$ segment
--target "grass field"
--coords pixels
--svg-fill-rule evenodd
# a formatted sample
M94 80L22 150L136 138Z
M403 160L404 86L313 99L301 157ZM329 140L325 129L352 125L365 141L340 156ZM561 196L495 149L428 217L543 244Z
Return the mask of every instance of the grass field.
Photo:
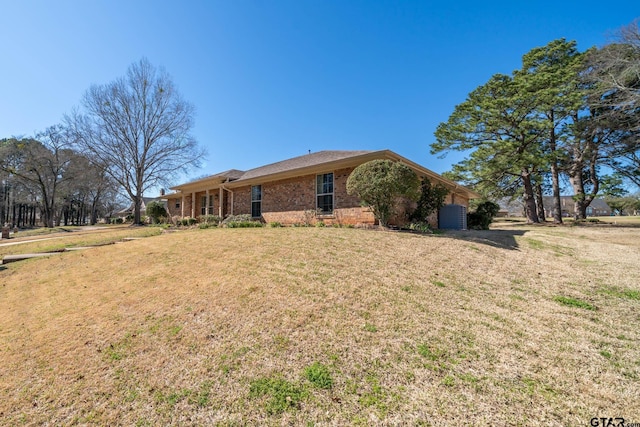
M592 417L625 417L626 422L640 422L640 227L532 227L517 223L499 223L496 230L429 235L337 228L195 229L1 266L0 269L0 424L17 425L492 425L588 425Z

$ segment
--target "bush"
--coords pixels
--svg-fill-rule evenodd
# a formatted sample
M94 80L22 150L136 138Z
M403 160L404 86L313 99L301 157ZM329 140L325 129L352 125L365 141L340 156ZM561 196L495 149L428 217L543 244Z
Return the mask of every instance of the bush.
M405 197L415 201L419 199L420 180L413 170L406 165L399 162L394 162L390 160L373 160L357 166L347 179L347 192L351 195L357 195L362 201L365 206L370 206L375 217L383 227L387 227L389 219L395 214L397 206L397 197Z
M201 224L206 224L210 225L217 226L222 222L222 217L221 217L217 215L202 215L198 217L198 222Z
M181 219L180 224L183 226L191 226L197 223L197 222L196 218L188 217L186 217Z
M111 218L110 221L111 224L123 224L124 221L123 218Z
M475 212L471 212L467 214L467 226L469 229L484 230L488 230L490 225L500 209L498 204L488 201L486 201L480 204L479 204Z
M424 178L421 183L421 191L420 198L417 203L417 206L413 213L410 215L410 219L418 224L427 222L428 217L439 209L444 205L444 200L449 192L443 185L439 184L432 186L430 181L428 178Z
M222 221L221 225L230 228L241 228L262 227L263 225L261 222L252 220L251 214L242 214L240 215L235 215L229 216Z
M279 228L283 226L280 222L270 222L268 225L269 227L274 228Z
M432 234L433 232L432 228L431 227L428 223L424 222L413 222L409 224L407 228L412 231L415 231L423 233L428 233Z
M250 220L251 221L233 221L226 224L227 229L228 228L256 228L263 227L262 223L258 221L254 221Z
M146 215L150 217L153 223L160 223L162 218L166 218L167 212L162 202L156 201L151 201L146 207Z

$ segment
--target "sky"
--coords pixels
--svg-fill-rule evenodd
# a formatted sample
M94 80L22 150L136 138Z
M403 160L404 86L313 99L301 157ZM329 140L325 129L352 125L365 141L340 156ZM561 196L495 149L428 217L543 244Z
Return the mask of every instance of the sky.
M391 150L441 174L464 157L463 153L449 153L444 159L429 153L437 125L447 120L457 104L496 73L510 74L529 50L559 38L577 41L580 51L612 41L616 30L640 16L639 0L595 1L524 1L238 0L210 1L84 0L0 0L0 138L33 136L37 132L62 121L64 115L80 105L81 98L92 84L106 84L126 74L128 66L144 57L157 67L163 67L171 76L181 95L195 106L196 116L192 134L207 153L201 168L192 171L183 181L233 168L244 170L320 150Z

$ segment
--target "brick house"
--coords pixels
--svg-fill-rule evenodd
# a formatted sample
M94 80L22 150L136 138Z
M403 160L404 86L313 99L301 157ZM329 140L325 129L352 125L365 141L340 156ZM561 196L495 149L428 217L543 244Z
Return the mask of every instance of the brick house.
M172 193L164 195L170 215L180 217L196 217L207 214L223 216L249 213L254 218L267 222L278 222L286 225L297 224L313 224L320 220L327 224L362 225L375 224L375 219L370 209L362 206L358 197L347 194L346 183L351 172L359 165L375 159L385 159L402 162L414 170L420 178L428 177L433 185L440 183L450 191L444 203L468 206L469 199L480 197L476 193L425 168L389 150L374 151L320 151L244 171L233 169L172 187ZM400 213L393 223L400 224L407 220L403 212L411 209L410 202L401 202ZM435 214L432 222L437 222Z

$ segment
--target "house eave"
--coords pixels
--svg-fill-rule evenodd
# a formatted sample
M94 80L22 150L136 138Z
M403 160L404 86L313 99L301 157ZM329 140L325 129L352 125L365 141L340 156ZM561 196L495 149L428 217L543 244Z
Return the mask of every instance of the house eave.
M424 167L390 150L384 150L373 151L337 160L332 160L310 166L305 166L274 173L266 174L248 178L240 178L231 180L227 177L214 176L172 187L174 193L163 196L167 198L176 198L186 194L206 191L217 190L222 187L226 189L233 189L246 186L255 185L294 178L302 176L329 172L357 166L366 162L377 159L386 159L400 162L406 164L420 176L429 178L434 184L441 183L452 193L462 195L469 199L481 198L479 194Z

